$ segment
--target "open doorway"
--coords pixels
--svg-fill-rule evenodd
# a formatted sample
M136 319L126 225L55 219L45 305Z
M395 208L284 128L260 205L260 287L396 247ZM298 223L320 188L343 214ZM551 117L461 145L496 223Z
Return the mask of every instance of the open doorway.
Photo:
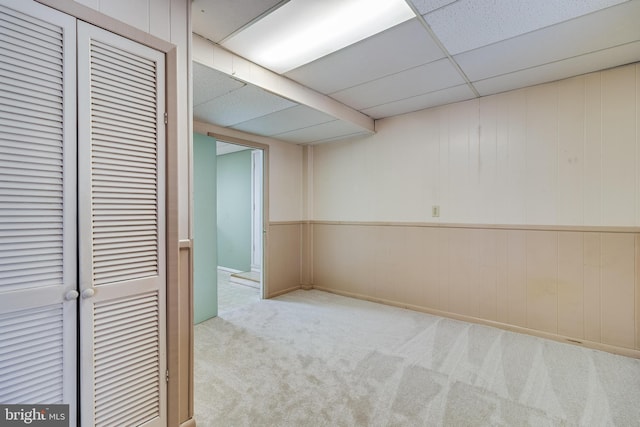
M264 156L263 149L218 139L216 143L217 197L217 244L218 314L223 313L255 302L264 296L264 253L263 249L264 211Z

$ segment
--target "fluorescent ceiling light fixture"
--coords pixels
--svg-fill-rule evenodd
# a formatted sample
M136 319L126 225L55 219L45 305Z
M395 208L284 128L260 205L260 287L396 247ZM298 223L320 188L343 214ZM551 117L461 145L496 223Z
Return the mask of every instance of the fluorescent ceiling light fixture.
M292 0L223 42L222 46L253 62L279 73L284 73L364 39L415 17L414 13L404 0Z

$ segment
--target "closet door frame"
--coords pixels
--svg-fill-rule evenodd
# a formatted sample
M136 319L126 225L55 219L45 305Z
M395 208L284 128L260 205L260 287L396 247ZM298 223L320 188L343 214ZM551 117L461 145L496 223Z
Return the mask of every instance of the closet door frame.
M179 144L187 147L190 132L180 133L180 116L188 116L182 118L186 126L190 129L188 110L178 106L178 90L190 92L187 82L178 82L179 67L187 67L187 75L190 74L191 44L189 40L187 52L178 52L177 46L76 2L65 0L33 0L81 20L165 53L166 105L167 120L166 135L166 271L167 277L166 306L167 367L169 374L167 386L167 425L191 425L193 421L193 347L192 260L191 230L187 240L180 240L179 232L178 201ZM185 2L185 13L190 30L190 2ZM187 155L191 156L190 147Z
M76 149L77 145L76 132L76 28L75 21L72 17L50 11L46 8L32 2L2 1L3 6L14 11L55 26L59 26L62 31L62 71L61 100L60 104L62 113L61 140L62 157L60 166L62 183L61 210L61 270L61 282L42 286L17 287L11 291L3 293L0 299L0 314L8 316L31 310L59 305L61 317L61 370L62 404L69 404L69 422L74 425L76 417L78 389L77 384L77 285L77 236L76 225L77 221L76 208L77 189L76 170ZM43 325L42 320L30 319L35 324ZM40 357L35 352L28 357ZM51 324L55 319L45 319ZM19 168L20 161L16 161L16 168ZM46 353L47 348L38 348ZM29 109L35 104L23 107ZM32 400L23 403L34 403Z
M166 303L165 150L166 144L164 114L165 110L164 53L79 20L77 28L78 88L79 292L81 421L83 425L103 425L129 423L159 427L166 424Z

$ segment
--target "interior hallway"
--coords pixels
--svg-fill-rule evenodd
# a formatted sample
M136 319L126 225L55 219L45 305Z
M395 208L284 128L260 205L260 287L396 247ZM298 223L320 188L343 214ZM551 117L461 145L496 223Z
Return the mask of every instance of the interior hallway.
M230 279L231 273L218 269L218 314L223 313L260 301L259 289L243 285L230 283Z

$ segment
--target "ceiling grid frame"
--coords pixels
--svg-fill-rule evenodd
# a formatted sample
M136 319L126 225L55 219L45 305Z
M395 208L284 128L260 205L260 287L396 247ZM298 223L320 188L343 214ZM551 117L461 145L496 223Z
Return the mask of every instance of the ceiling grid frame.
M416 17L282 74L275 73L243 58L242 52L232 52L213 42L213 52L206 54L207 60L198 59L194 48L194 59L228 77L263 89L271 96L284 98L295 103L293 107L226 125L230 128L304 145L320 143L374 133L375 120L544 83L640 61L640 28L632 22L640 22L640 0L586 0L574 9L560 0L548 0L532 3L517 0L515 5L485 0L404 0ZM243 0L229 4L222 0L194 0L194 15L201 12L195 8L204 6L223 11L216 19L223 22L228 8L233 8L232 18L237 26L216 42L226 41L273 11L302 0L255 0L246 9ZM402 74L417 65L415 44L433 43L451 66L450 73ZM307 121L298 123L293 115L287 124L288 113L298 112L299 106L327 114L339 123L361 126L357 132L337 131L326 118L311 124ZM437 17L470 24L454 49L431 23ZM459 49L465 44L474 43L473 31L480 31L479 25L487 25L492 14L499 17L485 35L478 37L485 42L471 49ZM355 90L351 98L339 92L365 84L360 93L379 100L373 106L364 104ZM416 42L417 32L395 31L415 19L424 32L424 41ZM215 42L196 18L194 22L194 33ZM418 78L431 79L432 83L420 86ZM231 57L231 66L224 65L221 56ZM198 118L217 124L214 116ZM369 120L363 131L361 119L364 115ZM453 28L445 20L437 28L447 26L453 32ZM510 62L513 54L515 63L506 68L499 69ZM340 67L348 67L344 77L339 73ZM454 71L461 77L458 81L450 78ZM589 23L601 22L595 31ZM416 87L415 93L408 90L412 84ZM384 79L395 74L400 75L394 79ZM481 65L488 71L479 74ZM512 10L523 11L515 17ZM505 24L506 30L499 28L501 22ZM309 103L309 92L315 100ZM392 85L399 85L400 94ZM498 8L494 13L486 8ZM402 58L414 57L413 62ZM544 53L547 46L552 53ZM527 62L522 56L533 58Z

